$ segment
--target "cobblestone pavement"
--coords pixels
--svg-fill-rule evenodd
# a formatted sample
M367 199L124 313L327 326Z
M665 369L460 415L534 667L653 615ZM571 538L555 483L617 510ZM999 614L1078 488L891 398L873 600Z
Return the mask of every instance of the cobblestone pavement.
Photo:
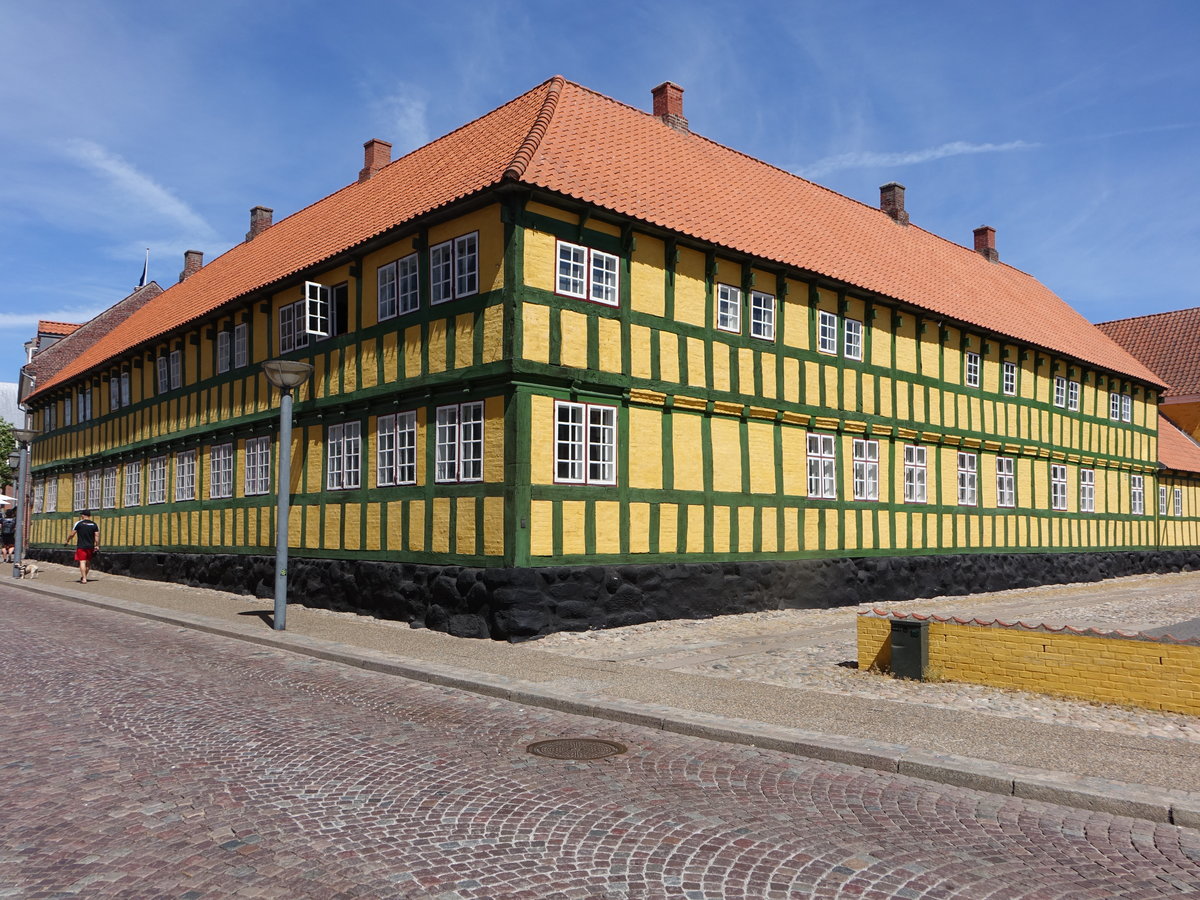
M697 620L656 622L599 632L561 633L538 639L538 649L592 659L611 660L692 673L955 709L981 711L995 715L1130 734L1145 734L1200 742L1200 717L1123 707L959 683L917 683L860 671L843 664L856 659L856 613L873 608L870 603L828 610L782 610ZM982 594L919 599L887 605L886 609L1094 627L1106 630L1137 631L1164 627L1200 616L1200 572L1117 578L1098 583L1046 586Z
M597 900L835 897L894 898L1139 898L1200 895L1200 831L1054 806L545 711L338 666L155 622L115 615L0 588L0 898L229 898L591 898ZM629 752L586 764L540 759L525 752L533 740L584 734L622 742Z

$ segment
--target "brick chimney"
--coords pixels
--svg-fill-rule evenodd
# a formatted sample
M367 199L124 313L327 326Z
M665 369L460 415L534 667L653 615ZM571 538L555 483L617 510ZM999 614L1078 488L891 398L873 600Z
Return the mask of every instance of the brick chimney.
M184 254L184 267L179 276L179 281L182 282L195 273L203 266L203 252L195 250L187 250Z
M980 226L974 230L974 250L992 262L998 262L999 258L995 238L995 229L989 226Z
M371 178L381 169L391 161L391 153L392 147L391 143L377 139L372 139L364 143L364 166L359 174L358 181L361 183Z
M683 88L671 82L665 82L652 89L653 107L653 114L666 124L677 131L684 133L690 133L688 121L683 114Z
M909 224L909 215L905 209L905 187L899 183L891 182L880 187L880 209L892 218L899 224L904 225Z
M262 206L256 206L250 209L250 229L247 233L245 239L248 241L260 234L272 225L273 219L273 209Z

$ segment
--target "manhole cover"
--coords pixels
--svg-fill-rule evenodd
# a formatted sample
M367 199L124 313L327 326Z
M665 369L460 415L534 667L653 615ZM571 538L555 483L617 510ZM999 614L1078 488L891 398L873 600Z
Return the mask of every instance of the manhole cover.
M593 760L627 752L627 747L612 741L589 738L563 738L535 742L527 747L528 753L547 758L565 760Z

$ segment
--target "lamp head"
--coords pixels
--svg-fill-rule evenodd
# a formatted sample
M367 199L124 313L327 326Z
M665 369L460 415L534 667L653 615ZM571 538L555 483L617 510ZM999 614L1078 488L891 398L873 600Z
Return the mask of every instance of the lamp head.
M272 385L282 391L289 391L301 385L310 377L314 367L307 363L290 360L269 360L262 363L263 372Z

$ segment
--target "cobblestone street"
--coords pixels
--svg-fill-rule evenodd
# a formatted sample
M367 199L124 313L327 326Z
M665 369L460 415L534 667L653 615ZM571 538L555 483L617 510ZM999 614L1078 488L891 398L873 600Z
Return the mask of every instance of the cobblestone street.
M0 753L0 898L170 897L191 900L232 897L575 898L1010 897L1139 897L1200 895L1200 832L1034 802L539 710L336 665L0 587L2 742ZM534 740L583 735L619 741L629 752L593 762L548 761L525 752Z

